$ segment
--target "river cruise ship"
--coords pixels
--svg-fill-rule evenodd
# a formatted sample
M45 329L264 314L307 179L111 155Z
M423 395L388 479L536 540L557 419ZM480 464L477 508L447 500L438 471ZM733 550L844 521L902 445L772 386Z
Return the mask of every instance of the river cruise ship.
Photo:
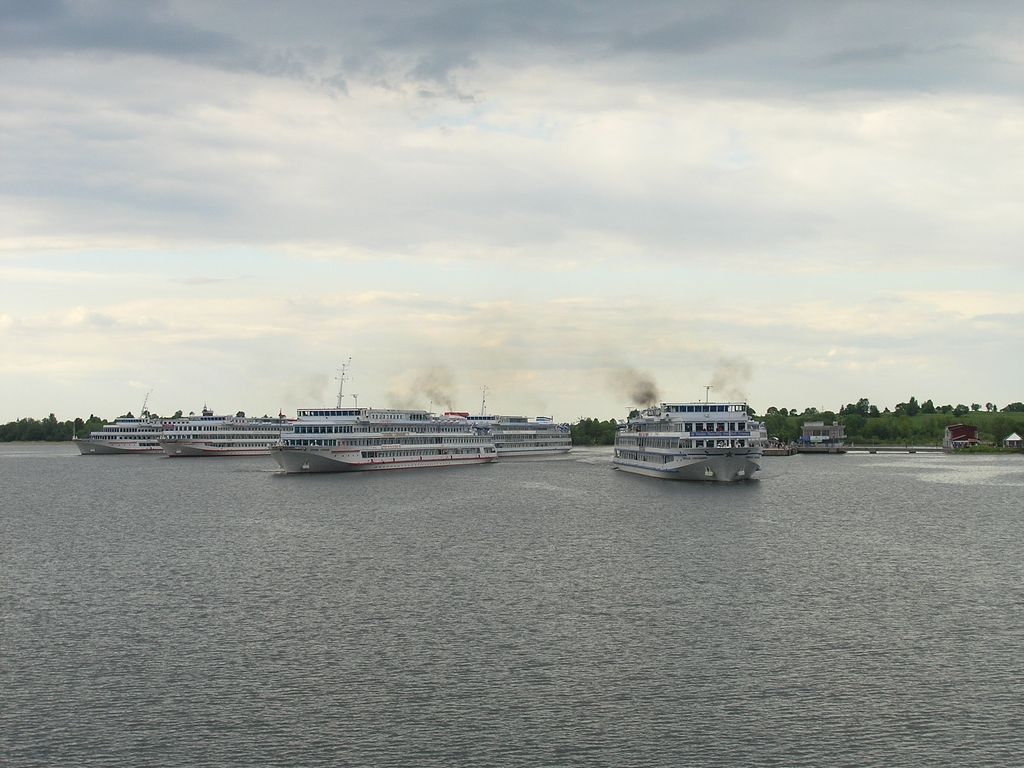
M157 441L164 454L170 457L240 457L269 455L271 446L278 443L283 429L289 422L283 418L246 418L242 411L235 416L216 415L205 407L200 416L193 416L166 429Z
M271 454L286 473L343 472L445 467L494 462L497 458L494 439L485 429L475 426L463 418L441 417L419 410L335 407L316 409L299 409L296 421L284 429L279 443L271 448Z
M499 458L548 456L567 453L572 447L572 443L569 425L555 423L550 417L538 417L531 419L524 416L472 415L466 412L449 412L446 416L465 418L469 422L488 431L494 439Z
M733 402L725 403L693 402L689 403L666 403L643 410L620 427L615 440L613 463L617 469L658 478L726 482L750 479L760 468L757 462L761 457L765 433L761 424L752 418L745 403Z
M153 418L148 416L135 417L130 413L115 419L112 423L104 425L100 430L91 432L88 437L73 439L82 455L123 454L159 454L161 449L158 441L165 427L175 424L173 420Z

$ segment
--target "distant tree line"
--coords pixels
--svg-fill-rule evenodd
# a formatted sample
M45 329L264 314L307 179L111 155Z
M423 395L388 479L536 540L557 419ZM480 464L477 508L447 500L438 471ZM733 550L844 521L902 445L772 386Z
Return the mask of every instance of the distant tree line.
M829 423L837 422L843 424L847 443L908 444L936 444L941 442L946 426L955 423L969 424L978 427L980 440L998 443L1012 432L1024 430L1024 402L1014 402L1002 408L991 402L982 405L978 403L936 406L930 399L920 403L913 395L905 402L898 403L892 410L888 408L880 410L866 398L842 406L837 413L809 408L800 413L795 409L768 407L763 420L770 436L784 442L793 442L800 436L802 423L809 420L819 420Z
M58 421L54 414L50 413L46 418L39 420L32 418L23 418L0 425L0 442L23 441L64 441L71 440L73 436L84 436L93 431L98 430L107 422L103 419L91 414L88 419L77 418L65 421Z

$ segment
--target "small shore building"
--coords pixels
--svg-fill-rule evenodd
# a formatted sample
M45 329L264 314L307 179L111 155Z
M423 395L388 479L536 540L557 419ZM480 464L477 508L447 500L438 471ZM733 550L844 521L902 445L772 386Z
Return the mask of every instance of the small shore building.
M843 425L835 423L825 425L823 421L813 421L802 424L802 432L799 442L804 444L834 446L842 445L845 440L845 431Z
M1021 436L1016 431L1003 440L1004 447L1019 450L1024 446Z
M796 444L795 449L797 453L844 453L845 431L843 425L836 423L826 424L822 421L812 421L802 424L802 433Z
M974 446L980 443L977 436L977 427L972 425L960 424L953 424L946 427L943 442L943 446L944 450L949 451L957 450Z

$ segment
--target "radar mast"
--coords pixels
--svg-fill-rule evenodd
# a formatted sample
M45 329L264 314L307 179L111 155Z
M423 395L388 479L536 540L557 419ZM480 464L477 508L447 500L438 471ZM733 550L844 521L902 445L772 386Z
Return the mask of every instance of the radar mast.
M343 406L343 389L345 381L350 378L351 360L350 356L340 367L338 370L337 381L339 382L339 386L337 398L337 407L340 408Z

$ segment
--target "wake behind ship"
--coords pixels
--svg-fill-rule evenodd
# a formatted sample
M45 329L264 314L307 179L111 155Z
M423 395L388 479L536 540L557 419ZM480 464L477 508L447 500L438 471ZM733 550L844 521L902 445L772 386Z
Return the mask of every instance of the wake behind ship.
M727 482L750 479L760 468L758 463L766 437L763 425L753 420L745 403L663 403L659 406L646 409L630 419L619 430L616 436L613 463L617 469L653 477L669 479Z
M476 427L464 419L438 417L420 410L357 408L336 407L316 409L299 409L296 421L282 432L281 442L271 448L271 454L286 473L343 472L395 469L432 468L494 462L497 458L494 439L486 430Z

